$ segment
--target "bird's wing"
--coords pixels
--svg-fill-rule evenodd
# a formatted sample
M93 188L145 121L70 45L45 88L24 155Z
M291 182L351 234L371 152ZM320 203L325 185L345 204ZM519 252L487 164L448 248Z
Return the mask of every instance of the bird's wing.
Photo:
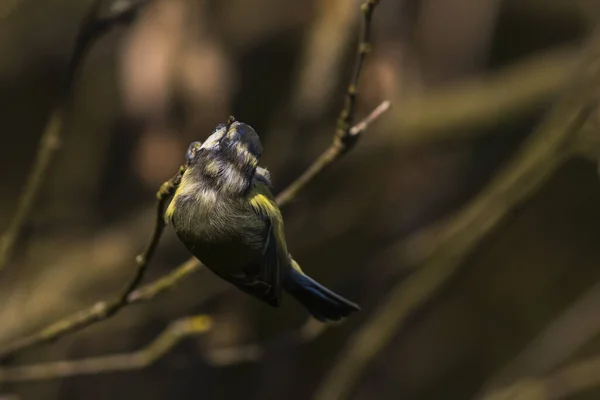
M185 232L176 232L179 238L194 255L205 263L210 270L218 276L236 286L241 290L262 300L275 307L279 306L281 295L281 284L279 274L279 269L278 258L273 231L270 221L267 220L265 244L261 254L260 260L244 266L237 272L220 268L215 268L215 264L211 262L210 257L206 259L206 253L201 253L197 251L197 243L201 242L197 236L184 233ZM213 250L214 252L222 255L221 259L218 263L227 263L227 255L236 254L239 244L233 244L227 249L221 249Z
M280 261L277 243L273 224L269 220L267 238L264 246L262 261L260 267L259 280L268 284L270 288L264 296L267 302L277 307L280 304L282 287L280 273Z
M260 180L255 180L253 187L248 196L250 204L253 210L267 225L267 235L263 252L262 260L258 279L270 285L270 289L265 296L265 300L271 304L278 306L280 303L282 287L281 270L287 259L287 251L283 234L283 222L281 214L268 185Z

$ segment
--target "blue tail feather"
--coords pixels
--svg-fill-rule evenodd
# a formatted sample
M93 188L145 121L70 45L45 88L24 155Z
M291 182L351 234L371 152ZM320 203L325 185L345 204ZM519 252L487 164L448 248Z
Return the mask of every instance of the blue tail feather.
M328 289L308 276L291 267L283 283L285 290L289 293L306 308L313 317L323 322L332 321L338 321L352 313L360 310L359 306Z

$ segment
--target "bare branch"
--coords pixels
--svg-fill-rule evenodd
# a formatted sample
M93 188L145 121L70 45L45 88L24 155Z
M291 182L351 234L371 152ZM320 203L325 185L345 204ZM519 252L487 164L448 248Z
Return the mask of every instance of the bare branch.
M212 322L209 316L201 315L180 319L173 322L149 345L144 349L137 352L106 356L86 358L79 360L50 362L16 367L0 368L0 382L40 380L45 379L56 379L89 374L95 374L118 371L140 369L150 365L163 356L181 340L189 336L203 334L212 328ZM261 344L251 344L208 350L203 356L207 363L215 367L222 367L242 363L259 361L270 348L280 343L280 339ZM326 329L326 325L310 317L303 326L288 336L284 344L289 345L309 342L320 336Z
M385 112L390 108L391 102L386 100L378 106L362 121L352 127L349 132L350 135L355 136L360 134L366 130L370 125L372 123L376 120Z
M137 352L88 358L80 360L51 362L19 367L0 368L0 382L50 379L61 378L79 375L87 375L115 371L140 369L150 365L163 356L184 338L206 333L212 328L212 319L204 314L177 320L173 322L151 343L145 348Z
M157 194L157 204L155 226L152 236L144 252L136 257L137 269L133 277L123 290L116 307L108 313L108 317L130 302L129 297L141 282L148 267L150 261L159 243L163 231L165 227L164 212L165 207L178 186L185 171L186 167L182 166L174 177L162 184Z
M91 307L87 308L55 322L35 333L15 340L0 348L0 359L18 351L45 343L53 341L69 333L80 330L96 322L103 321L115 313L114 309L120 304L120 294L119 297L109 301L102 301L97 303ZM148 301L174 287L182 280L193 273L201 269L202 265L197 259L191 259L178 267L172 272L161 278L132 292L129 296L125 305L134 304L139 302ZM113 313L110 316L106 311L112 309ZM118 307L117 311L125 306Z
M156 280L149 284L143 286L131 293L128 298L128 304L134 304L139 302L148 301L163 293L176 287L178 283L190 275L202 269L203 265L195 258L191 258L184 263L180 265L174 270L163 277Z
M178 281L200 267L200 262L185 263L167 277L158 280L153 284L142 288L138 291L134 291L140 283L156 249L165 226L163 215L166 203L178 185L185 170L183 165L175 176L163 184L157 193L157 206L155 227L151 238L145 251L136 257L137 268L134 275L119 295L111 300L99 302L90 308L76 313L49 326L34 334L18 339L4 348L0 349L0 358L10 353L29 347L47 342L69 333L83 328L100 321L110 318L125 306L132 303L151 299L157 294L166 289L165 285L173 286Z
M438 291L460 267L463 260L498 224L508 213L535 193L574 152L574 146L579 137L578 133L597 106L596 94L600 85L600 32L596 32L591 39L573 82L561 99L552 109L538 128L521 147L506 166L481 192L474 200L445 224L443 237L426 261L423 267L406 280L396 285L366 323L350 340L318 390L315 398L319 400L347 398L352 391L354 383L359 382L361 376L373 360L389 343L404 321Z
M360 130L353 134L351 130L354 117L355 106L358 82L367 56L371 50L370 33L371 28L372 14L379 0L367 0L361 7L364 19L360 41L357 52L353 75L347 89L344 106L338 118L337 127L332 144L307 168L308 169L283 191L278 195L277 200L280 204L289 202L295 198L300 190L334 162L354 147L360 136Z

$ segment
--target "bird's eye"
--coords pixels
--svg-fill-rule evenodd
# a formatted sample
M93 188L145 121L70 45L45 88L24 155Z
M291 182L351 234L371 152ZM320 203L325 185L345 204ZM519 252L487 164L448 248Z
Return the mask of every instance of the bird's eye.
M202 143L197 141L191 143L186 154L186 160L188 163L192 161L195 157L202 144Z

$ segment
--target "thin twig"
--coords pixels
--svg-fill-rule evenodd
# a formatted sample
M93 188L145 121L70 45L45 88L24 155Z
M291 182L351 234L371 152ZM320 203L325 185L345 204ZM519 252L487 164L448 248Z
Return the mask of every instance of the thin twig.
M460 267L465 258L498 224L504 217L538 190L566 160L574 154L575 144L580 137L579 132L597 106L597 92L600 87L600 30L592 37L575 79L562 98L552 109L538 128L528 139L502 171L482 190L480 194L446 224L444 236L423 266L408 279L397 284L382 302L362 328L355 333L322 383L315 396L317 400L345 399L351 394L355 384L378 354L388 345L403 323L437 291L441 288Z
M88 375L115 371L140 369L152 364L168 352L183 339L187 337L204 334L212 328L212 319L204 314L177 320L173 322L153 341L145 348L136 352L88 358L80 360L51 362L19 367L0 368L0 382L52 379L81 375Z
M281 206L293 200L304 187L320 174L329 166L350 150L344 146L342 141L337 140L337 135L330 147L325 150L297 179L278 195L276 199L278 204ZM368 127L371 122L380 117L383 113L389 109L391 103L386 100L370 113L367 118L349 130L348 137L356 138Z
M0 349L0 359L21 350L35 346L55 340L69 333L80 330L96 322L104 320L108 317L107 311L114 307L120 301L120 297L110 301L102 301L97 303L91 307L80 311L51 324L35 333L15 340ZM203 265L196 259L191 259L186 262L164 277L159 279L132 292L125 305L128 305L150 300L170 289L173 289L179 282L193 273L200 270Z
M294 73L295 77L290 96L286 104L281 104L281 109L274 113L269 130L273 133L266 136L265 148L276 148L279 156L270 161L271 168L278 171L285 168L290 159L302 160L302 155L297 151L299 142L306 143L306 132L311 130L323 116L324 112L330 108L333 93L339 79L336 79L339 64L343 61L347 46L353 39L354 26L361 22L355 1L339 0L329 0L318 3L303 46L302 54ZM314 161L311 154L308 161Z
M148 301L165 292L174 288L183 280L194 273L202 269L203 266L197 258L190 258L171 272L149 284L143 286L132 292L128 298L128 304L134 304L140 302Z
M358 138L350 135L350 131L353 121L359 80L367 55L372 51L371 36L371 27L373 11L378 4L380 0L367 0L361 7L361 11L364 19L361 34L361 38L359 43L353 75L347 90L344 107L338 119L337 134L337 138L344 144L344 149L349 150Z
M187 167L182 165L176 175L169 180L163 183L157 193L157 202L155 226L152 236L144 252L136 257L137 268L136 272L130 282L125 287L120 296L118 307L111 311L113 313L117 311L129 302L129 297L141 282L144 276L150 261L158 245L166 224L164 218L164 210L168 202L178 186Z
M67 74L60 90L57 103L48 120L41 137L33 167L18 200L17 209L5 232L0 239L0 271L7 264L13 253L17 240L45 181L52 162L61 145L65 113L69 106L73 85L84 58L95 42L111 28L117 24L130 21L135 15L140 7L148 1L129 2L129 6L111 10L110 14L104 18L100 16L102 0L94 0L82 21L68 64Z
M470 78L405 99L399 99L393 111L378 123L377 135L361 143L361 151L352 156L360 162L369 163L376 162L382 151L389 152L417 145L422 146L438 143L458 141L503 133L490 127L504 126L509 121L513 121L547 107L564 89L576 68L579 50L571 47L567 47L536 55L483 77ZM425 229L407 241L400 241L391 245L381 256L387 260L395 260L397 266L405 272L421 264L435 247L438 241L437 232ZM359 212L344 215L348 229L358 226L364 215ZM326 233L318 231L311 235L310 243L320 243ZM596 162L600 151L600 139L594 145L596 151L592 154ZM590 151L590 143L586 143L586 149ZM512 129L505 129L501 132L512 132ZM344 212L336 208L331 212ZM593 133L599 132L596 126ZM331 214L333 220L337 214Z
M385 100L378 106L363 120L357 124L352 127L349 132L350 135L355 136L360 134L363 132L376 120L385 112L390 108L392 102Z
M279 204L286 203L294 199L300 190L334 162L354 147L360 136L361 130L355 133L351 133L351 129L353 121L358 84L365 60L371 49L370 35L372 16L373 10L380 0L367 0L361 7L364 19L360 42L358 46L354 71L345 96L344 106L338 119L336 132L334 136L333 141L329 148L310 165L307 170L283 191L278 195L277 200Z
M56 322L31 335L16 340L0 348L0 359L15 352L57 339L62 336L108 318L125 306L132 303L149 300L173 287L183 279L202 268L202 264L194 256L165 276L134 291L142 278L164 228L162 213L166 201L178 185L185 168L181 167L177 175L162 186L158 193L158 203L157 220L151 240L145 252L137 258L138 268L134 277L122 293L113 300L100 302L95 305ZM385 101L356 126L343 129L339 128L353 120L356 86L364 60L370 48L369 39L369 31L372 11L377 1L369 0L364 4L362 9L365 16L363 39L359 47L355 71L346 98L346 103L342 111L333 143L308 169L276 198L280 207L285 206L311 181L329 165L348 152L355 144L358 137L369 125L389 108L389 102Z

